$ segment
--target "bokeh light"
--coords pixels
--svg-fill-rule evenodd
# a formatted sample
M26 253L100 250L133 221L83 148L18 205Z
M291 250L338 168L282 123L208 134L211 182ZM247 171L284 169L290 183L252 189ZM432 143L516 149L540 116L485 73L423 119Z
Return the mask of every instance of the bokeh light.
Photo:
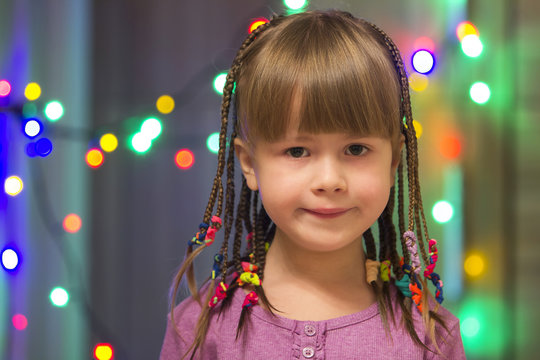
M216 132L208 136L206 143L207 147L211 153L217 154L219 150L219 134L220 133Z
M431 52L435 52L435 46L434 41L430 38L425 36L417 38L414 42L413 47L415 49L425 49Z
M156 107L159 112L163 114L167 114L171 113L174 109L175 108L175 104L174 100L171 96L167 95L161 95L156 102Z
M413 120L413 126L415 130L416 136L417 140L418 139L422 136L423 132L423 127L419 121Z
M64 288L60 287L56 287L51 291L50 295L50 299L53 305L59 307L65 307L68 303L69 299L69 295L67 291Z
M269 22L270 21L265 18L258 18L256 19L250 23L248 30L248 31L250 34L259 26Z
M114 353L113 349L111 345L106 343L100 343L95 346L94 351L94 358L97 360L109 360L113 358Z
M217 93L222 95L223 93L224 85L225 87L227 73L223 72L223 73L218 74L215 78L213 83L214 89Z
M108 133L103 135L100 139L100 145L103 151L110 152L114 151L117 147L118 145L118 141L117 137L113 134L112 133Z
M283 2L286 7L291 10L299 10L305 7L306 6L308 1L306 0L284 0Z
M31 101L37 100L41 95L41 88L38 83L32 82L28 84L27 85L25 89L24 94L27 99Z
M147 152L150 148L152 144L151 139L146 136L140 132L137 132L139 133L134 134L131 139L131 145L134 150L139 153L143 153Z
M476 58L476 57L480 56L483 50L483 45L479 37L476 35L471 34L464 37L461 43L461 47L464 54L470 57Z
M477 277L483 274L485 269L485 262L484 257L478 254L471 254L466 257L464 263L464 267L465 273L471 277Z
M19 265L19 255L15 249L9 247L2 250L1 258L2 266L6 271L14 271Z
M42 131L43 129L43 124L37 119L35 118L25 119L24 127L23 131L26 136L32 139L39 135Z
M181 169L188 169L192 167L194 163L194 156L193 152L188 149L181 149L176 153L175 158L175 162L177 166Z
M428 76L415 72L413 72L409 77L409 83L412 90L416 92L421 92L425 90L429 84Z
M461 140L456 136L451 134L443 137L440 143L440 151L443 156L448 159L452 160L457 159L461 155L462 151L462 145Z
M156 138L161 134L162 130L162 126L160 121L156 118L149 118L145 120L141 126L141 130L140 131L143 135L144 136L151 140L153 140Z
M63 115L64 113L64 109L62 104L58 101L50 101L45 107L45 116L51 121L56 121L60 119Z
M452 219L454 212L453 206L447 201L442 200L435 203L432 209L432 215L436 222L443 224L448 222Z
M81 228L82 224L82 220L81 219L77 214L72 213L65 216L65 217L63 221L63 227L65 231L70 233L74 233L78 232Z
M475 82L471 87L469 93L472 100L476 103L481 105L486 103L488 102L491 95L491 92L488 85L486 83L482 82Z
M40 156L45 157L49 155L52 151L53 147L52 142L47 138L40 138L35 144L35 153Z
M92 148L87 151L85 158L87 164L92 168L97 168L104 164L104 156L101 150L96 148Z
M6 80L0 80L0 97L4 97L9 95L11 91L11 84Z
M462 41L465 36L470 35L475 35L479 36L479 34L477 29L472 23L468 21L464 21L459 24L456 29L456 36L458 37L459 41Z
M466 318L462 320L461 325L461 331L464 337L473 337L477 335L480 329L480 323L477 318L471 316Z
M19 177L14 175L6 178L4 182L4 187L5 193L11 196L15 196L21 193L24 187L23 180Z
M35 103L27 102L27 103L23 105L22 112L23 116L26 118L31 118L36 116L38 112L37 108Z
M28 321L26 317L24 315L20 314L15 314L12 318L12 323L15 328L16 329L20 331L25 330L28 325Z
M433 54L426 50L422 49L415 52L412 57L412 65L415 70L416 71L422 74L426 74L430 73L434 69L435 63L435 58Z

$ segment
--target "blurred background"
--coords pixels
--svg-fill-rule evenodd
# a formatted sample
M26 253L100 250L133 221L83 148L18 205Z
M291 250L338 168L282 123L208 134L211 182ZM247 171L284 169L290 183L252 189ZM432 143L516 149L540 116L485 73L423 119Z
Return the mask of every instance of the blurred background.
M431 236L439 240L439 271L445 285L445 306L460 318L464 345L469 359L534 359L540 351L537 335L540 312L536 306L540 251L537 220L540 213L538 146L540 108L536 69L540 61L538 12L540 3L533 0L395 0L361 1L204 0L196 1L160 0L0 0L0 203L0 359L158 359L165 328L170 283L203 216L217 162L215 134L219 129L222 78L253 23L271 18L272 14L318 9L339 8L376 23L392 37L401 50L409 74L414 117L419 139L421 183ZM206 252L195 264L199 281L209 275L213 253Z

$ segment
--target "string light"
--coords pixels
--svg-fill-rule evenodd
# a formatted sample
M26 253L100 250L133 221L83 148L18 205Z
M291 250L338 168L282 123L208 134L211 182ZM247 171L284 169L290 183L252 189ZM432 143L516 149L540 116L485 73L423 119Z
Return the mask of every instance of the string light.
M70 233L74 233L78 232L81 228L82 224L82 220L81 219L77 214L71 213L66 216L63 221L63 227L65 231Z
M265 18L261 17L262 18L258 18L250 23L248 30L248 31L250 34L259 26L269 22L270 21Z
M0 97L4 97L9 95L11 91L11 84L6 80L0 80Z
M167 95L161 95L156 102L156 107L159 112L163 114L167 114L171 113L174 109L175 105L174 99L171 96Z
M95 346L94 351L94 358L98 360L109 360L113 358L114 353L113 349L111 345L106 343L100 343Z
M449 222L452 218L454 213L453 206L447 201L442 200L444 201L439 201L435 203L432 209L432 215L436 222L441 223L445 223Z
M428 74L433 71L435 64L435 58L433 54L427 50L421 49L415 52L412 57L412 65L415 70L416 71L422 74Z
M15 314L12 318L12 323L15 328L16 329L20 331L25 330L28 324L28 320L27 319L24 315L20 314Z
M425 90L427 87L429 83L428 76L415 72L413 72L409 77L409 82L411 89L417 92L421 92Z
M219 134L220 133L216 132L208 136L206 143L207 147L211 153L217 154L219 151Z
M42 157L46 157L47 156L52 152L53 146L51 141L47 138L41 138L36 142L34 147L35 153L36 154Z
M115 150L116 149L118 145L118 141L117 137L113 134L109 133L103 135L100 139L100 145L102 149L103 150L107 152L111 152Z
M104 156L101 150L96 148L93 148L87 151L85 158L86 162L91 168L97 168L103 165L104 161Z
M188 169L193 166L194 162L194 156L193 152L188 149L181 149L176 153L175 158L175 162L177 166L181 169L185 170Z
M213 85L216 92L221 95L223 94L223 90L226 82L226 79L227 73L222 73L218 74L214 79Z
M24 187L23 181L20 177L13 175L5 179L4 184L4 189L5 193L11 196L16 196L21 193Z
M477 35L471 34L466 36L465 36L461 42L461 46L463 53L469 57L475 58L481 55L481 54L483 50L483 45L480 39Z
M56 121L60 119L63 115L64 113L64 109L62 104L58 101L50 101L45 107L45 116L51 121Z
M160 135L162 131L162 127L161 123L158 119L154 118L149 118L145 120L141 126L141 128L140 132L151 141L155 139Z
M37 100L41 95L41 88L38 83L32 82L28 84L27 85L25 89L24 94L27 99L31 101Z
M482 82L475 82L471 87L469 93L472 100L476 103L482 105L488 102L490 98L491 94L489 87L486 83Z
M31 119L26 119L24 123L23 131L26 136L31 139L36 137L41 133L43 129L43 125L39 119L35 118L29 118Z
M59 307L64 307L68 304L69 300L69 295L67 291L64 288L60 287L56 287L51 291L50 295L50 299L53 305Z
M10 247L8 247L3 250L2 251L1 258L2 266L6 271L11 272L16 270L19 265L20 261L19 260L19 255L16 250Z

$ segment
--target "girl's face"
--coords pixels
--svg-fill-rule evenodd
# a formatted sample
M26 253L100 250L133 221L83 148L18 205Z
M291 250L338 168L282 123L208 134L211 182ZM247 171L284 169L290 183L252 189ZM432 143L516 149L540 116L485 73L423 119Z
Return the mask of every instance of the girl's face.
M277 226L276 234L281 240L290 241L307 250L324 252L338 250L350 244L357 239L375 222L386 206L399 159L393 162L391 140L376 137L360 137L342 133L306 134L290 130L284 139L274 142L257 141L253 150L239 139L235 139L235 147L244 175L251 190L258 190L267 213Z

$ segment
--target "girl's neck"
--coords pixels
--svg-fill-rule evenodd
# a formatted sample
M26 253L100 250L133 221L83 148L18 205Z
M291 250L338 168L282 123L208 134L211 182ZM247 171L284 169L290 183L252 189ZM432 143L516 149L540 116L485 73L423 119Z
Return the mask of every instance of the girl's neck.
M365 280L365 255L360 237L348 246L335 251L327 252L312 251L301 247L284 237L278 228L275 237L266 257L265 274L265 279L279 279L284 281L305 282L322 285L328 283L349 285L368 286Z

